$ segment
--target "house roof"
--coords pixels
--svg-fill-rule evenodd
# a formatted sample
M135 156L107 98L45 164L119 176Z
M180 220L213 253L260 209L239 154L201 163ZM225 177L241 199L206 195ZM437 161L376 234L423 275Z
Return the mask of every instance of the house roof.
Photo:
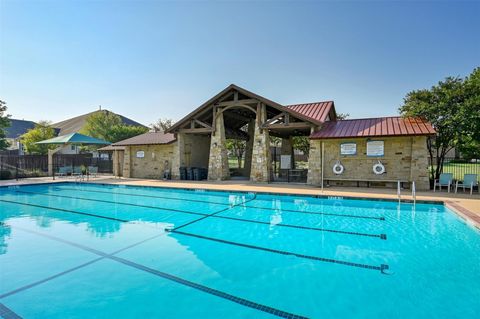
M321 129L310 136L311 139L325 139L344 138L367 137L409 136L410 135L432 135L436 133L431 124L419 118L387 117L375 118L357 119L336 121L329 121L325 123Z
M6 138L10 138L14 139L19 137L24 134L29 130L34 128L36 124L35 122L15 119L10 119L10 126L5 129L6 137Z
M86 123L87 118L91 115L98 112L109 112L111 111L105 110L99 110L92 112L75 117L56 123L52 124L51 126L59 130L58 135L65 135L78 132L82 130ZM146 127L145 126L135 121L118 114L115 115L119 115L122 121L125 125L140 126ZM112 111L111 113L115 114Z
M173 134L169 133L157 132L149 132L124 140L115 143L110 146L116 147L119 146L144 145L163 144L168 144L174 142L176 139Z
M208 107L212 107L214 103L230 91L234 90L244 95L255 99L282 112L288 113L300 119L311 123L315 125L319 125L323 123L316 119L296 111L294 108L289 108L282 105L278 103L256 94L252 92L242 88L234 84L230 84L230 85L220 92L198 107L193 111L177 122L167 131L169 132L173 132L180 127L189 121Z
M325 122L329 114L333 115L335 118L334 105L334 101L326 101L322 102L319 102L289 105L284 106L303 115L316 120L320 122Z

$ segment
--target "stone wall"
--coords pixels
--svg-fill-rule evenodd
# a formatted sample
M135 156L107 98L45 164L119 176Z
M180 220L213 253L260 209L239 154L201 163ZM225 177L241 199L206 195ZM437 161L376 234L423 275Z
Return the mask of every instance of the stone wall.
M384 140L384 156L376 157L367 157L366 152L367 138L345 139L333 139L323 140L325 157L324 164L324 179L332 178L339 179L356 179L382 182L388 180L415 181L418 190L429 188L428 165L428 154L426 142L426 137L420 136L413 137L402 137L376 138L371 140ZM321 159L322 153L321 146L322 140L311 140L309 163L308 183L314 185L321 185ZM357 155L340 155L340 143L355 142L357 146ZM385 166L386 173L379 175L373 174L372 166L379 161ZM343 174L339 175L334 174L332 166L339 160L345 168ZM337 182L331 181L330 185L340 185L351 186L356 185L356 182L343 181Z
M158 179L163 178L163 173L165 169L172 169L172 160L174 156L174 148L177 146L173 144L159 145L152 145L130 146L125 147L123 174L124 177L139 178L151 178ZM140 158L136 156L139 151L144 151L144 157Z
M223 113L221 113L216 116L216 120L215 124L216 128L215 132L211 136L210 152L208 165L208 180L224 180L229 179L230 175L229 171L228 156L227 150L225 145L226 141Z
M263 106L257 111L257 119L255 122L255 128L254 132L253 145L251 167L250 180L254 182L269 182L270 178L271 161L270 158L270 142L269 133L267 129L262 129L259 125L259 123L264 123L266 120L266 110L265 105L261 105Z

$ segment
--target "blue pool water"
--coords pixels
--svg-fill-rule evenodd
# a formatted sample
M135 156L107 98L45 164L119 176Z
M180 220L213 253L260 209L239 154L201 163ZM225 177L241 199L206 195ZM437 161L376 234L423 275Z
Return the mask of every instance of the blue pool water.
M442 205L383 201L295 196L87 184L61 183L55 184L0 188L0 318L95 318L432 318L478 318L480 311L480 231L468 225Z

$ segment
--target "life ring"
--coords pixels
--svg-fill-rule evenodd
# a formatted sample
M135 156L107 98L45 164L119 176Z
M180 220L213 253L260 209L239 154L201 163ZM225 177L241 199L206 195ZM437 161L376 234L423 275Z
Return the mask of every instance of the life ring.
M334 164L333 169L334 174L339 175L341 175L344 171L344 166L339 162L341 161L338 161Z
M374 174L379 175L384 174L385 172L385 167L379 160L378 163L374 164L373 166L373 170Z

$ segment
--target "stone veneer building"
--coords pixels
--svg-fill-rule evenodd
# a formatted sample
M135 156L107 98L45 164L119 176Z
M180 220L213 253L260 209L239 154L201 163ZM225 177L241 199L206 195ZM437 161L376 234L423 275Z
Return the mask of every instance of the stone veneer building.
M282 105L232 84L176 123L167 133L151 132L113 144L109 149L114 151L114 173L119 176L141 178L161 178L165 170L171 171L172 179L179 179L180 166L208 168L208 180L225 180L230 178L226 139L242 139L246 141L245 164L241 172L245 179L257 182L272 182L272 166L270 136L281 138L281 156L293 158L292 136L310 136L310 152L308 160L308 183L314 185L332 184L345 185L382 184L417 181L417 189L427 189L429 185L426 138L436 133L431 125L420 119L393 117L369 119L337 120L333 101L291 105ZM384 167L375 173L373 167L379 163ZM338 166L343 167L340 175Z

